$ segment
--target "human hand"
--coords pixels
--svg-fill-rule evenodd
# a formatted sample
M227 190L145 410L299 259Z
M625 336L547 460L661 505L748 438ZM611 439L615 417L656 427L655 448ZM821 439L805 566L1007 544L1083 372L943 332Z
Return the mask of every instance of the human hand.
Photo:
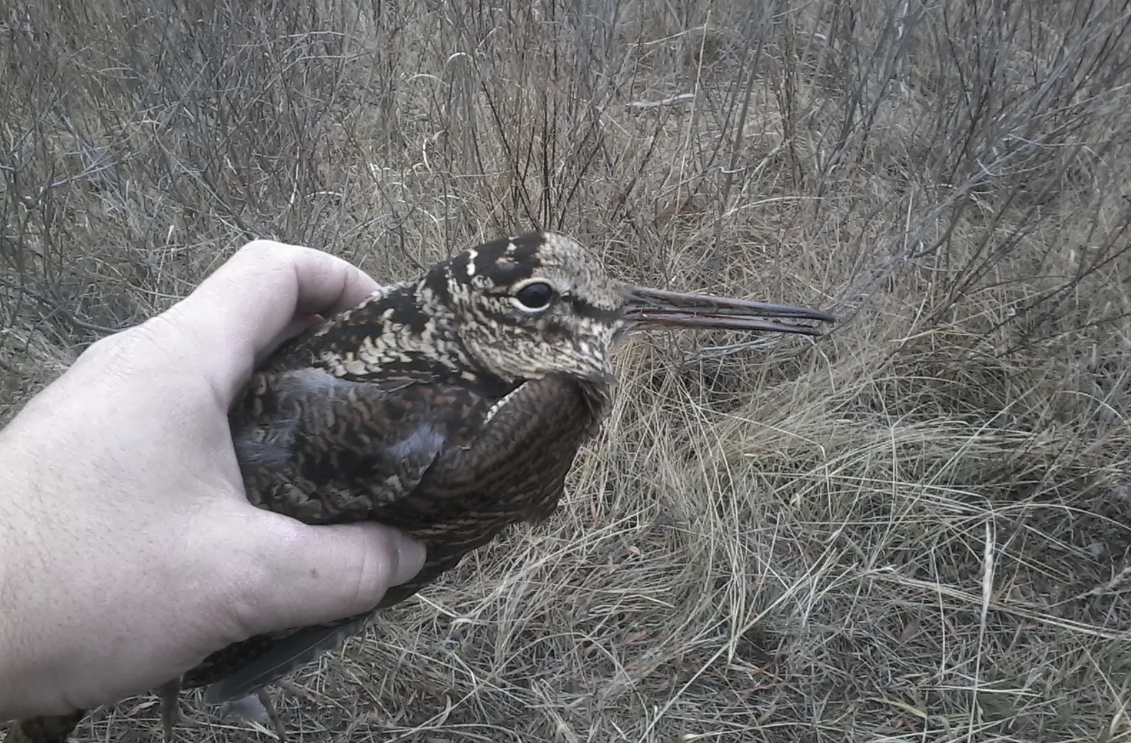
M388 587L411 579L423 565L424 549L395 530L373 524L312 527L247 503L227 421L228 408L256 364L313 315L353 306L378 287L371 279L342 261L309 249L261 241L246 246L181 302L151 320L92 345L68 371L36 397L0 433L0 715L0 719L64 713L115 701L174 679L215 650L258 633L334 620L373 608Z

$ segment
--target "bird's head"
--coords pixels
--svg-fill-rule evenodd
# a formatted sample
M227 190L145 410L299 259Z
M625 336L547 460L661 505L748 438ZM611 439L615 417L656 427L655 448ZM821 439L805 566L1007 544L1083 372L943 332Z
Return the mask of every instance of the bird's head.
M570 238L550 233L532 233L481 244L432 269L421 285L452 312L455 332L476 363L492 374L509 381L536 378L558 373L596 382L612 380L611 353L618 339L628 330L668 327L748 330L818 334L814 326L770 321L767 317L831 321L832 315L809 309L670 292L619 284L609 277L598 259Z

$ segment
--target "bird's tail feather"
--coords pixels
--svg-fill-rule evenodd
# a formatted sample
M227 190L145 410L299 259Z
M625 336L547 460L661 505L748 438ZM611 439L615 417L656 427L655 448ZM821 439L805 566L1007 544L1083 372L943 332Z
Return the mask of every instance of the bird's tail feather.
M360 631L370 619L368 615L348 622L330 627L321 626L302 629L278 641L269 652L225 678L208 686L204 694L204 702L211 704L218 704L242 698L281 678L294 669L312 660L322 653L338 646L350 636Z

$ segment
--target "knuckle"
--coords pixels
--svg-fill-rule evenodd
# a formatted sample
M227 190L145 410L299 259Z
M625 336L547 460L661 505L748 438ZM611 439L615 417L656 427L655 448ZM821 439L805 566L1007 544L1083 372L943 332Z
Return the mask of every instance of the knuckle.
M384 536L381 532L377 532L376 544L363 552L363 559L359 572L359 592L366 597L378 596L384 592L395 574L398 557L397 551Z
M236 251L234 258L243 261L248 261L252 263L268 262L284 262L296 251L296 247L272 240L264 239L257 239L246 244Z

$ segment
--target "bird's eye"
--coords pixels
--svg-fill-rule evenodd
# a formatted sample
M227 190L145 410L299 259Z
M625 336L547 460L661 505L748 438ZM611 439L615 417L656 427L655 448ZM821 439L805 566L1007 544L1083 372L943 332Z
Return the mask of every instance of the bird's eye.
M537 281L526 284L515 293L514 298L520 308L526 311L540 311L546 309L554 298L554 288L548 283L541 281Z

